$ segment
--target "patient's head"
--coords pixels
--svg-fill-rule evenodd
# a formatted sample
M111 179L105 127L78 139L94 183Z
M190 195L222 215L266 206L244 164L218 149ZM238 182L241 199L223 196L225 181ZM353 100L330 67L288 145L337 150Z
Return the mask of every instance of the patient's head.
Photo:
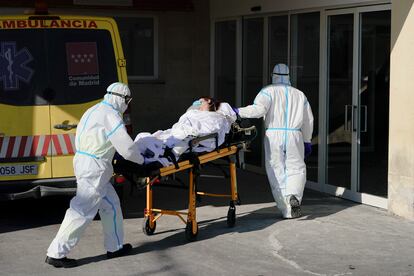
M217 111L220 106L220 102L215 100L214 98L206 96L204 96L199 99L200 103L199 110L204 111Z

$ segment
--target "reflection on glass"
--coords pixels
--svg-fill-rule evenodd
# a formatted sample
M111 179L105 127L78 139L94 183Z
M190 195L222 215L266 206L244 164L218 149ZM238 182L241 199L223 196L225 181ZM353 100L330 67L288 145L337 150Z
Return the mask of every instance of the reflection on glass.
M263 85L262 81L263 77L263 18L255 18L251 19L247 19L243 21L243 74L242 97L242 105L245 106L253 103L254 99L261 89ZM262 145L263 139L262 135L263 123L263 119L251 119L258 129L258 137L251 143L251 152L247 152L245 155L245 159L246 163L258 166L261 166L262 162Z
M215 76L215 97L222 101L228 102L230 105L235 106L236 102L236 21L225 21L223 22L217 22L215 25Z
M288 16L287 15L283 16L276 16L270 17L269 22L269 83L271 82L271 78L273 69L276 64L281 63L288 64Z
M307 179L318 182L318 129L319 107L319 50L320 14L317 12L311 13L291 15L291 39L290 72L292 85L300 90L304 92L311 106L314 117L314 128L312 142L313 151L310 157L306 160L307 168Z
M328 16L328 94L329 100L327 152L328 152L327 175L327 183L336 186L345 187L350 189L351 179L351 159L352 137L352 127L347 121L345 124L345 119L351 120L353 110L346 105L352 105L353 55L353 14L346 14L342 15Z
M361 13L361 30L360 89L359 93L360 113L360 121L359 136L360 140L359 151L360 171L359 169L360 185L360 192L383 196L387 196L388 154L389 105L389 77L390 37L391 11L378 11L378 12Z

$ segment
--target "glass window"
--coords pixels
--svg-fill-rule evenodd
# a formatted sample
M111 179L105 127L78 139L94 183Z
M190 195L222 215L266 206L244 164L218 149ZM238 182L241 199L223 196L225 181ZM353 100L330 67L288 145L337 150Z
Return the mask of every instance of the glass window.
M215 97L221 101L227 102L234 107L236 103L236 21L226 21L224 22L217 22L215 26L215 93Z
M117 80L117 66L111 36L107 30L64 29L34 30L27 29L23 30L3 30L0 43L0 103L23 106L53 104L58 105L84 103L101 98L105 92L106 87L111 83Z
M271 82L271 78L274 66L279 63L288 64L288 16L286 15L284 16L276 16L270 17L269 22L269 83Z
M292 86L293 86L304 92L311 106L314 117L314 127L312 141L312 154L307 160L307 179L317 182L318 168L318 137L319 99L319 64L320 14L316 12L314 13L296 14L291 16L291 22L290 35L291 39L290 60L290 71Z
M43 97L43 90L46 88L47 78L45 51L45 40L43 38L45 34L44 30L27 30L1 30L0 49L0 103L14 105L26 106L35 105L47 105L48 103Z
M105 93L107 87L113 82L118 81L117 74L117 66L111 37L109 32L104 30L58 29L47 30L47 41L48 65L50 78L49 83L45 88L45 97L54 105L84 103L102 98Z
M155 70L154 58L156 53L155 44L155 26L154 18L150 17L136 18L138 17L125 17L121 18L119 16L116 20L119 30L123 47L124 55L127 61L127 72L129 77L156 77L157 73Z

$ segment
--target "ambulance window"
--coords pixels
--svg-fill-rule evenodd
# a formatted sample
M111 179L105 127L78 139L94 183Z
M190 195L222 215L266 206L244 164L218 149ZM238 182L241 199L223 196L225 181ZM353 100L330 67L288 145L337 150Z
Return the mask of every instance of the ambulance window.
M44 38L44 30L22 29L20 30L0 30L0 103L12 105L24 106L41 105L47 105L48 103L44 96L47 83L47 75L45 54L44 49L45 49Z
M155 40L157 35L156 20L152 17L115 17L118 26L122 42L125 57L127 60L127 67L128 77L131 79L146 79L156 77L158 73L156 64L157 60L157 52Z
M49 70L50 86L54 93L51 103L57 105L84 103L102 98L106 92L106 88L113 82L118 81L117 74L117 67L112 40L109 32L105 30L63 29L47 30L48 64Z

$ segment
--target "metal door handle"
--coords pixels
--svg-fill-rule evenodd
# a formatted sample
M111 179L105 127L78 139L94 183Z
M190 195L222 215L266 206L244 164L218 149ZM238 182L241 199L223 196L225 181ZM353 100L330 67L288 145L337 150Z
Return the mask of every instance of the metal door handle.
M357 106L353 105L352 108L352 128L353 132L356 132L357 130L357 121L356 123L357 118L356 113L358 110Z
M69 130L70 130L77 127L77 124L68 125L62 124L58 124L54 125L54 128L58 129Z
M361 128L360 132L367 132L367 105L361 105L360 110L361 108L361 113L363 109L364 111L364 126L365 127Z
M69 124L69 122L68 121L64 121L62 124L58 124L54 125L54 128L58 129L69 130L73 129L77 127L77 124Z

